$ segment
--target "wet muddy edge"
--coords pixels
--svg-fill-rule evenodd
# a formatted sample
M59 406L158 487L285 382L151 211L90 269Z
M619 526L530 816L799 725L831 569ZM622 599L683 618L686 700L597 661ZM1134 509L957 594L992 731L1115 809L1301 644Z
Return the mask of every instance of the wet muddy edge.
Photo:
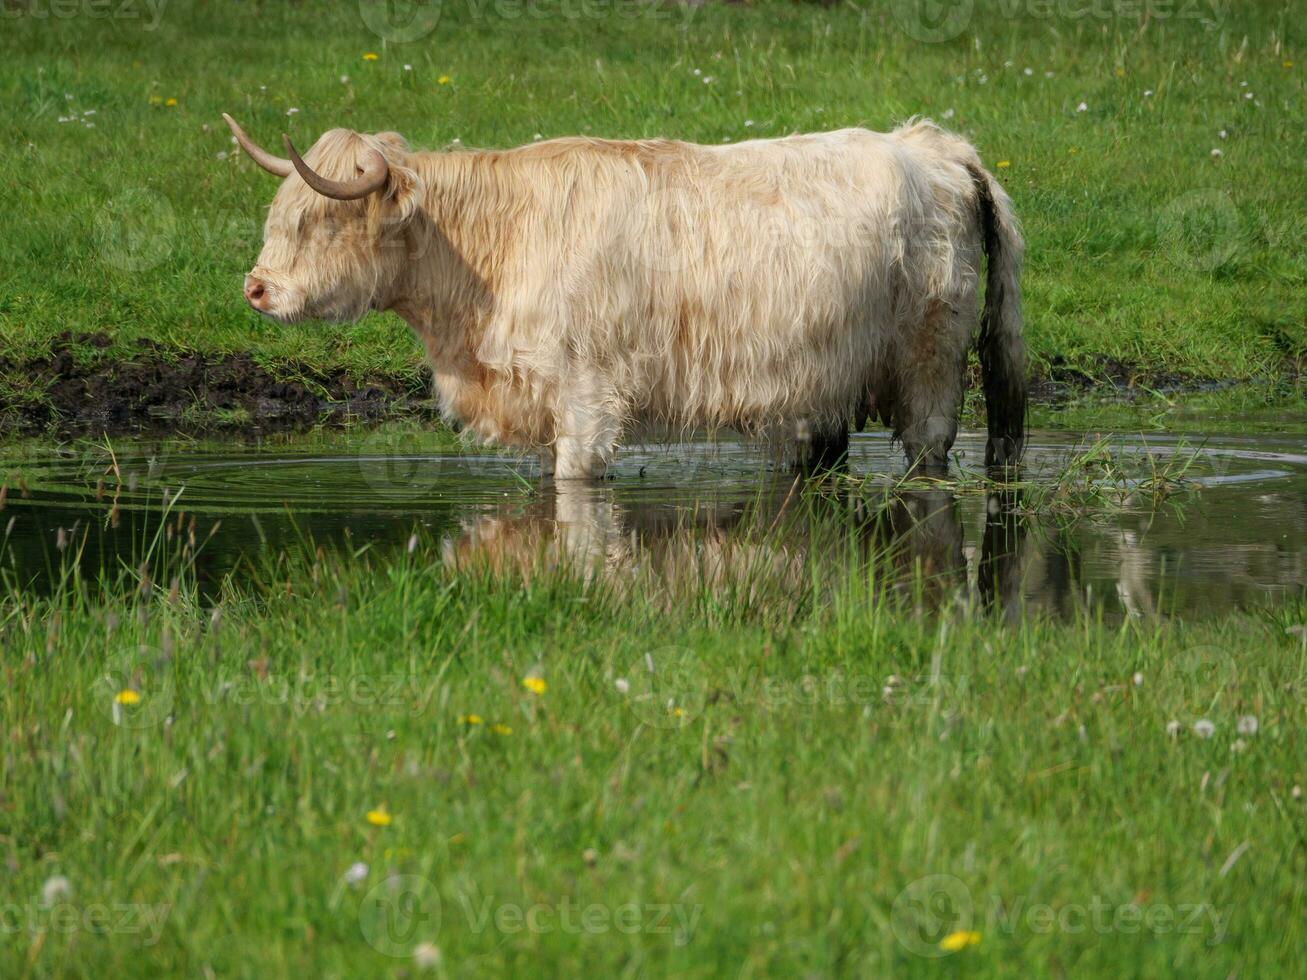
M401 418L438 419L438 408L431 396L431 377L426 368L359 379L344 369L325 371L301 363L285 363L275 373L247 353L210 354L181 350L139 339L129 356L94 355L113 346L108 334L62 334L55 338L48 355L23 361L0 355L0 377L25 378L31 396L0 402L0 435L84 435L210 431L258 433ZM1123 398L1208 390L1251 382L1247 380L1213 380L1143 370L1109 356L1082 359L1075 367L1056 357L1032 378L1032 398L1052 405L1091 391ZM1285 363L1280 378L1301 379L1304 364ZM978 378L972 378L971 387L979 391Z

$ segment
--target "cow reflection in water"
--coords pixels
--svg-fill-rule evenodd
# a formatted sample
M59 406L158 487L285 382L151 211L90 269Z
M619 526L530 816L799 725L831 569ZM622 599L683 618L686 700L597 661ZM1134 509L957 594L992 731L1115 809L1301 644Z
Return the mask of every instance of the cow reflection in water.
M989 494L981 547L966 548L958 501L948 490L905 490L881 498L785 479L763 487L749 498L725 501L711 497L692 505L622 499L611 487L568 481L545 487L530 503L469 519L444 545L444 559L453 567L530 575L562 567L616 585L654 585L669 604L704 592L752 605L781 601L797 607L811 598L815 587L839 587L841 571L873 569L877 586L917 596L929 606L973 595L986 605L1013 612L1020 598L1019 547L1024 535L1013 494Z

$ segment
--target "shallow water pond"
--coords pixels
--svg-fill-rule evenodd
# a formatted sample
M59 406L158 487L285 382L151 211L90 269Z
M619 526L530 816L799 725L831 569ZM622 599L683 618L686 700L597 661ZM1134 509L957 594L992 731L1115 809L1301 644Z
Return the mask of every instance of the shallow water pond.
M1003 606L1009 615L1032 609L1063 617L1089 606L1112 616L1204 617L1302 594L1307 585L1307 452L1300 437L1217 435L1107 436L1037 430L1031 436L1021 487L998 492L967 473L984 454L981 435L965 432L956 448L960 479L939 485L902 484L902 454L882 433L854 436L849 475L819 484L798 484L751 443L722 441L625 450L608 480L596 485L541 485L534 462L512 456L422 451L421 433L374 433L328 440L206 450L184 442L130 443L0 455L5 528L0 565L13 585L45 591L72 565L91 578L148 561L154 581L167 581L170 556L191 546L193 568L204 588L263 574L269 556L332 547L401 553L415 531L441 540L443 561L453 564L484 560L501 568L567 560L618 580L641 568L665 583L684 576L709 584L741 569L786 588L804 589L814 566L840 566L842 544L887 557L888 578L950 600L957 596Z

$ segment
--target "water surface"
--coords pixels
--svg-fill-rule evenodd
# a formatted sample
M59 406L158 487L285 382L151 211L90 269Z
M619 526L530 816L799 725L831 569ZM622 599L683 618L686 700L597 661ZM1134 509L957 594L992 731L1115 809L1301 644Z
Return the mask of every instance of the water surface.
M832 543L810 532L811 523L843 525L870 551L892 553L894 568L929 575L947 596L1000 604L1011 614L1037 609L1061 617L1087 606L1113 616L1198 618L1300 596L1307 587L1307 452L1300 439L1260 435L1108 436L1037 430L1030 437L1023 492L987 492L970 479L957 488L894 490L904 470L900 452L883 433L853 437L849 480L818 488L796 483L755 445L729 440L623 451L609 479L595 485L541 485L534 461L507 455L407 451L403 437L343 439L329 448L292 442L207 451L180 442L138 443L0 459L7 530L0 561L8 578L28 588L47 588L72 555L86 575L155 559L192 537L199 547L196 569L205 588L256 573L260 556L323 547L400 551L416 530L441 540L443 560L454 564L485 556L498 563L527 562L543 553L591 563L603 574L620 575L636 565L712 574L714 567L749 560L803 585L796 568ZM965 432L955 449L963 471L983 458L982 436ZM1184 461L1183 491L1157 502L1158 474L1177 476ZM1067 468L1088 454L1097 462Z

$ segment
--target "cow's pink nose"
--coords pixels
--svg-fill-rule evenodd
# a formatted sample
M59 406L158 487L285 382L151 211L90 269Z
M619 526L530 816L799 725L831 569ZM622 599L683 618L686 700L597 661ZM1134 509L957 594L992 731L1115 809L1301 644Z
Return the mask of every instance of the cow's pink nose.
M244 294L247 301L254 309L265 310L267 305L267 292L264 282L254 277L247 277L244 288Z

